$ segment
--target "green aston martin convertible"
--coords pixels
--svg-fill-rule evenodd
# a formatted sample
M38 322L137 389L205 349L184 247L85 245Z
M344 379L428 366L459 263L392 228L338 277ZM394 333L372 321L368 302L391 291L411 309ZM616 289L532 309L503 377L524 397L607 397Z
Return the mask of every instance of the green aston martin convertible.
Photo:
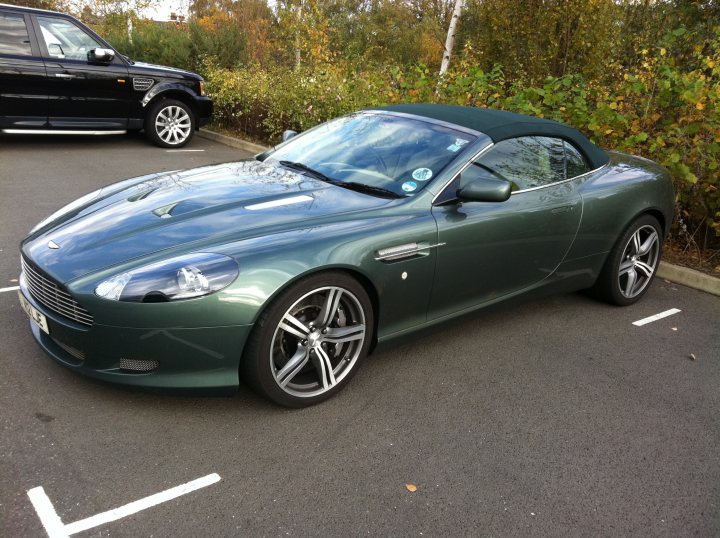
M658 267L662 243L672 220L674 195L669 173L651 160L601 150L573 128L553 121L495 110L436 105L401 105L360 111L333 120L298 135L287 131L281 144L252 159L130 179L86 195L39 223L21 244L22 269L19 297L37 341L53 359L80 373L106 381L140 387L225 391L235 389L241 380L278 404L299 407L321 402L343 388L376 344L516 296L537 291L590 289L596 296L618 305L631 305L646 293Z

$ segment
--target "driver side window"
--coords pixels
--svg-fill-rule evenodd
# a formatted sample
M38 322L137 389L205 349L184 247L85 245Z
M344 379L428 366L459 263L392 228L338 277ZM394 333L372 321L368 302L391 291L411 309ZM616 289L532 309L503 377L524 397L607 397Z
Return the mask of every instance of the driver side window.
M527 136L500 141L496 144L484 155L479 158L474 164L500 178L511 182L513 191L522 190L545 186L564 180L577 174L584 164L582 156L575 150L572 170L568 170L566 145L571 148L569 144L558 138L539 136Z
M102 47L96 40L68 20L49 17L36 17L41 30L41 36L45 43L49 57L58 59L87 60L87 54L91 49Z

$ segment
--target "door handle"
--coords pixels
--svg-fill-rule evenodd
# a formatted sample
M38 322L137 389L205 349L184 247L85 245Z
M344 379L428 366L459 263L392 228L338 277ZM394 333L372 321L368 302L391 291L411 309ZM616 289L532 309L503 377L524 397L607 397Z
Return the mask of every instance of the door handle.
M66 80L77 78L76 75L65 73L56 73L55 76Z

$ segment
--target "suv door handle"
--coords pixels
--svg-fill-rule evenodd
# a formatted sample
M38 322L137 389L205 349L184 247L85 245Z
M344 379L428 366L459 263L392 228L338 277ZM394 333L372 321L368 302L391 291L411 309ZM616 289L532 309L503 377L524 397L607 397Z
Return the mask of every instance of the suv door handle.
M55 76L66 80L77 78L76 75L65 73L56 73Z

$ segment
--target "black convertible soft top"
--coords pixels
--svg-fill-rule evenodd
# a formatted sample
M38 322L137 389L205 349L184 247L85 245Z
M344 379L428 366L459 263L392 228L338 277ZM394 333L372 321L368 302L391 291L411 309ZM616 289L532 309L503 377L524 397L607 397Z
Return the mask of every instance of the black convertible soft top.
M443 121L475 130L483 133L490 137L494 142L521 136L552 136L561 138L570 142L584 154L593 169L600 167L607 163L609 159L606 153L587 139L582 133L567 125L546 119L494 109L448 105L430 104L402 104L382 107L374 107L373 110L383 110L416 115Z

